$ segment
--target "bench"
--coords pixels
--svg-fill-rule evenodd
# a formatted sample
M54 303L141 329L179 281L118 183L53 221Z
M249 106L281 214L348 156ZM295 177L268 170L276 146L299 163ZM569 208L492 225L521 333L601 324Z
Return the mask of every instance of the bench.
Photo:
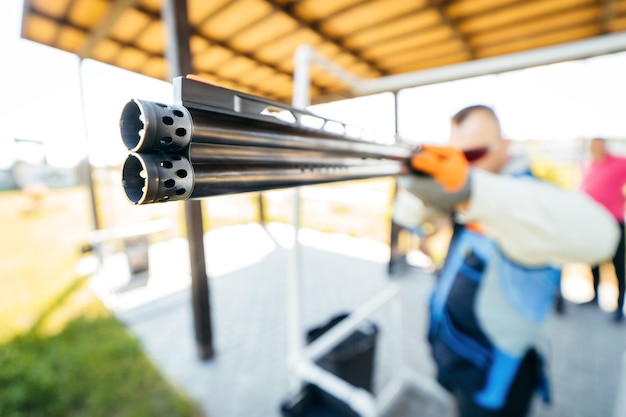
M99 257L103 257L102 250L102 244L121 242L125 253L128 259L131 276L149 271L149 258L148 254L149 244L149 236L169 229L171 222L167 219L162 219L145 222L111 228L92 231L87 236L88 247L83 251L97 251Z

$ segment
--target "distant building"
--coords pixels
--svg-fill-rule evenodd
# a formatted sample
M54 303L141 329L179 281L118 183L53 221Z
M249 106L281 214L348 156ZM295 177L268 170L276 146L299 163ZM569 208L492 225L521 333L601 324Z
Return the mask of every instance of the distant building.
M37 164L20 161L17 161L11 169L13 180L18 188L23 188L28 185L33 184L41 184L51 188L61 188L74 186L79 183L77 168L66 168L54 167L44 163Z
M0 170L0 191L16 189L22 189L30 185L42 185L48 188L61 188L74 186L79 184L78 167L73 167L69 168L57 167L50 165L47 161L44 144L43 142L29 139L14 139L9 141L8 152L6 155L11 166L4 165Z
M9 169L0 169L0 191L12 190L17 188L17 185L14 179L12 171Z

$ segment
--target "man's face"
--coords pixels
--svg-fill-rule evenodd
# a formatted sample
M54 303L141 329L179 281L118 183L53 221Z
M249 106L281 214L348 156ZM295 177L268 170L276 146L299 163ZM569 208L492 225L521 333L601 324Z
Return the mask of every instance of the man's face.
M499 124L493 115L487 111L483 110L476 110L471 113L459 124L452 123L450 133L450 138L449 143L453 146L465 151L468 158L472 166L496 173L500 171L506 164L509 158L508 147L510 142L502 140Z

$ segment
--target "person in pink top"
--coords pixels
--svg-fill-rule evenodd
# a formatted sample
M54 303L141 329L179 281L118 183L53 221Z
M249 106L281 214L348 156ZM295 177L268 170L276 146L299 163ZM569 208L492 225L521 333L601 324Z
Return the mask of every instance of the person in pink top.
M583 171L581 189L609 210L619 224L621 234L618 246L612 260L618 282L618 292L617 309L614 316L615 322L621 322L624 318L623 312L626 283L626 255L624 237L624 220L626 181L626 158L613 155L608 152L605 139L595 138L590 141L589 149L591 156L591 161ZM598 305L598 287L600 279L600 269L598 264L592 267L594 283L594 298L587 304Z

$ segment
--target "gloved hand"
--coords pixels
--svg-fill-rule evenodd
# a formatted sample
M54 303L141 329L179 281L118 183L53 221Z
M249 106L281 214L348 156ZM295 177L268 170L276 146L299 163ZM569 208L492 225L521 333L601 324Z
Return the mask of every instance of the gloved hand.
M452 193L460 191L467 183L469 176L469 164L465 156L461 150L448 146L441 146L423 145L420 151L413 154L410 160L411 168L419 172L425 173L433 177L437 182L443 186L446 191Z
M458 204L467 202L470 197L471 188L470 183L470 170L469 165L463 153L455 148L425 145L410 158L410 167L417 175L410 175L404 176L399 179L398 185L406 189L426 204L447 213L453 212ZM418 175L421 173L428 176Z

